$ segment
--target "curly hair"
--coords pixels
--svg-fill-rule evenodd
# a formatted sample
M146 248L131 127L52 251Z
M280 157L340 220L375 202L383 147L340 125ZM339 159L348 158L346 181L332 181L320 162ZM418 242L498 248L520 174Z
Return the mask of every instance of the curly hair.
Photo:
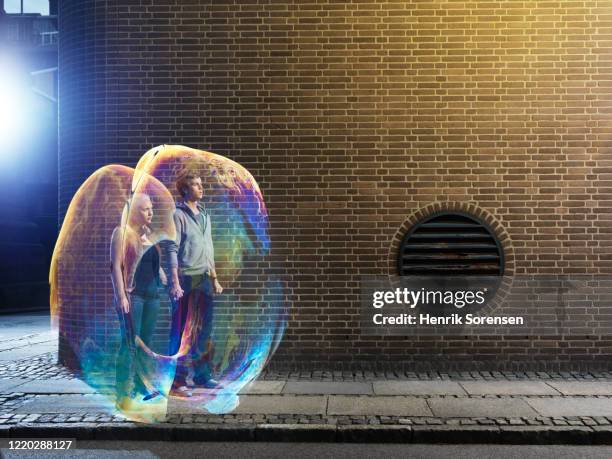
M181 197L185 197L184 187L185 188L189 186L189 181L195 179L200 178L200 175L196 173L188 171L179 176L179 177L176 181L176 188Z

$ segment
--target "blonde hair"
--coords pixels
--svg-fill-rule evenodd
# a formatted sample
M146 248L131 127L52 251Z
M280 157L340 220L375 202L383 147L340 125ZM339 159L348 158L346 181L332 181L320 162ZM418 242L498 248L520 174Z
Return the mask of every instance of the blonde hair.
M132 209L139 205L146 200L148 200L152 203L151 197L147 193L139 192L134 193L127 199L123 209L121 221L121 226L126 226L128 222L128 218L133 215Z

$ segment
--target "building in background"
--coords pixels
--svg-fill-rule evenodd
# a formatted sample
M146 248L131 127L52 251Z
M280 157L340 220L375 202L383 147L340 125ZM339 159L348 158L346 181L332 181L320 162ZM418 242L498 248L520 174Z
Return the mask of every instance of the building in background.
M43 310L48 308L48 268L57 232L57 58L58 45L57 1L0 1L0 144L0 260L0 313L29 310Z
M133 166L143 152L158 144L181 144L220 153L246 166L260 184L270 214L271 236L279 270L287 274L292 313L286 335L272 362L281 365L341 369L406 365L412 369L583 368L610 364L612 343L608 336L500 336L466 337L364 336L358 326L361 276L406 273L416 266L397 262L417 239L429 238L434 229L450 225L454 231L481 231L490 252L467 254L473 260L485 260L490 270L507 274L612 274L612 172L609 152L612 145L612 23L606 2L304 1L195 2L67 0L60 3L60 99L59 203L62 216L79 185L96 169L111 162ZM85 318L67 318L63 334ZM441 255L435 251L422 254L421 261ZM458 232L452 239L472 237Z

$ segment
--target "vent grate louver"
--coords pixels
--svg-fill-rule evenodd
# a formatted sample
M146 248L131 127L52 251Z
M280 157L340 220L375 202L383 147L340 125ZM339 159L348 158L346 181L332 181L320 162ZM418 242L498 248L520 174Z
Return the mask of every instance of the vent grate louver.
M503 253L500 242L486 224L471 216L454 212L452 213L445 212L430 216L421 222L417 223L404 237L400 246L398 261L398 273L403 276L407 275L426 276L434 275L447 276L467 276L471 275L490 276L503 276Z

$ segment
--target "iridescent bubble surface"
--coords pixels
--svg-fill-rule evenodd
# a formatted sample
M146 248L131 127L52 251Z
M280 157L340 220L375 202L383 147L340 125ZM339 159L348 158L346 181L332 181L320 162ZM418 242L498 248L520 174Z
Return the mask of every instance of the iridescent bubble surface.
M110 407L137 421L152 422L163 420L167 413L186 405L195 412L227 413L239 404L239 391L259 375L281 340L287 322L287 310L282 284L271 263L267 211L259 187L249 172L237 163L216 154L180 146L161 146L147 151L134 169L117 165L107 166L95 172L76 193L70 205L55 249L50 276L52 317L55 324L59 325L61 345L69 347L85 381L107 395ZM170 327L172 308L167 286L161 284L170 276L165 246L177 237L173 216L181 199L176 188L176 180L184 173L199 175L204 186L204 196L201 201L210 216L216 273L224 292L205 296L194 292L189 298L185 329L173 335ZM210 380L190 380L192 396L171 390L173 382L186 367L193 374L208 374ZM162 272L152 289L139 293L142 272L150 271L150 260L158 260ZM128 291L130 312L123 311L111 274L119 260L122 282ZM143 201L152 207L152 217L143 225ZM124 373L137 383L122 384ZM111 252L111 241L121 249ZM173 351L171 341L180 343Z
M158 180L174 193L175 200L181 200L174 184L181 175L188 173L200 176L204 189L203 203L211 215L216 271L225 292L214 297L214 313L211 336L204 343L198 333L205 324L206 316L197 300L190 304L190 317L185 331L195 336L190 345L197 350L180 350L191 354L195 372L199 372L198 366L210 365L214 379L221 383L215 388L208 388L196 382L193 395L183 402L202 404L208 412L221 413L231 411L238 403L237 393L246 385L257 377L277 347L284 332L287 316L281 280L275 275L270 259L270 245L267 210L259 187L249 172L237 163L216 154L180 146L166 146L146 152L136 167L136 175L142 173Z

